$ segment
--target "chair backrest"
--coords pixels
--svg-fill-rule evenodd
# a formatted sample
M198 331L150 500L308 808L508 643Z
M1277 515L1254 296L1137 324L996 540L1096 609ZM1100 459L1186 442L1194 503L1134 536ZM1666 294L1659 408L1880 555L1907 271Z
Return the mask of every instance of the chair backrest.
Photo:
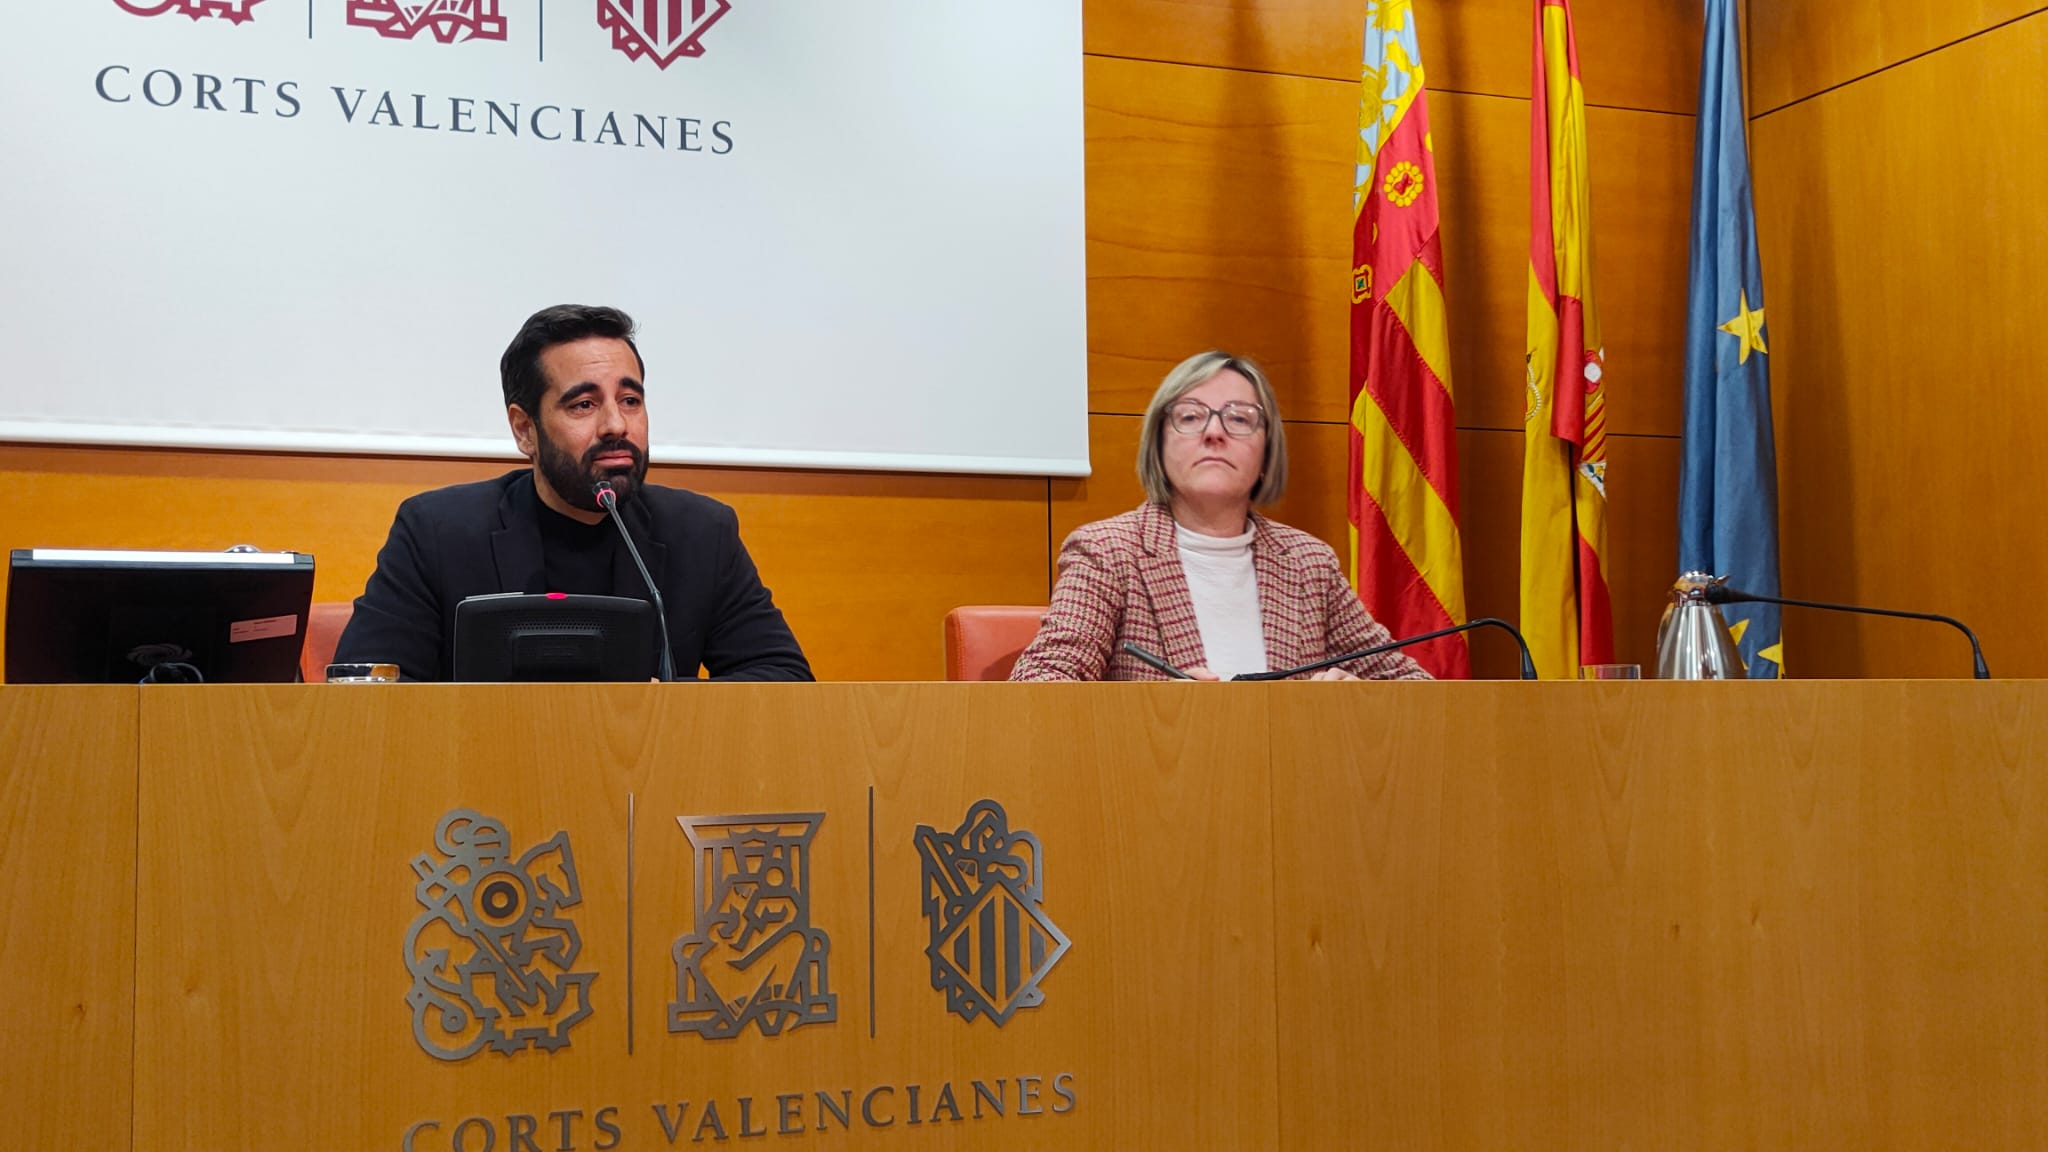
M947 614L943 627L947 680L952 681L1006 681L1019 655L1035 635L1047 606L983 605L958 607Z
M317 602L310 606L307 630L300 661L302 679L308 683L321 683L325 681L325 668L332 660L341 635L352 617L353 601Z

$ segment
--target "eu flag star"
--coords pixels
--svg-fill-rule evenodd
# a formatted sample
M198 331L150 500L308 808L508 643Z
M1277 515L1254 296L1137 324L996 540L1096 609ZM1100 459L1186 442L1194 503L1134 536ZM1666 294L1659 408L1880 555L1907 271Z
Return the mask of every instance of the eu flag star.
M1738 315L1721 325L1718 329L1737 337L1739 342L1738 355L1738 364L1745 364L1752 350L1760 354L1768 352L1763 337L1764 309L1760 307L1753 311L1749 308L1745 290L1741 291Z
M1759 650L1758 654L1762 659L1770 661L1776 668L1776 678L1784 679L1784 664L1782 639L1778 642L1764 647Z

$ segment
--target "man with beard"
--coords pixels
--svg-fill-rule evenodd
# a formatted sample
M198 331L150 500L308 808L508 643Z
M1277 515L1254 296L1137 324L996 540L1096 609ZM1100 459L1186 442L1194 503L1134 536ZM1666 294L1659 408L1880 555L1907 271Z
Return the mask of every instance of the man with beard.
M677 678L695 677L700 667L718 679L811 680L811 670L739 538L736 515L730 507L694 493L646 484L648 432L643 372L630 317L613 308L564 305L545 309L528 319L505 352L500 367L508 421L519 450L532 464L496 479L440 489L406 499L335 654L335 661L396 663L407 680L447 680L451 674L455 605L481 594L557 592L647 598L644 582L592 492L596 481L611 482L620 511L662 596Z

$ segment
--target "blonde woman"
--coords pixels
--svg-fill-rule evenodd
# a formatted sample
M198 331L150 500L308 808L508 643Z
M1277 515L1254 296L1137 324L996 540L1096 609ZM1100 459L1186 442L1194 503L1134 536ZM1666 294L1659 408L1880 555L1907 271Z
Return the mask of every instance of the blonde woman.
M1168 374L1149 403L1140 438L1138 470L1148 501L1132 512L1082 526L1063 542L1053 599L1038 633L1014 666L1013 680L1157 680L1165 675L1120 649L1128 640L1201 679L1228 679L1237 673L1289 668L1386 642L1392 637L1363 608L1326 543L1252 511L1279 499L1287 480L1285 433L1272 388L1260 367L1247 359L1212 350L1185 360ZM1429 679L1420 666L1398 651L1313 673L1311 679Z

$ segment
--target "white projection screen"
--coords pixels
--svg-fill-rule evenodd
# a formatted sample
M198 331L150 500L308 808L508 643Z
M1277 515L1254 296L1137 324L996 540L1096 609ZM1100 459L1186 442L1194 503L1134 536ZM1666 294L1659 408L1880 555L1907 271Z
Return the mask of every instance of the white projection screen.
M616 304L640 321L656 462L1066 475L1087 473L1081 0L39 0L10 4L0 32L0 333L11 365L0 393L0 439L425 455L510 455L496 362L520 321L540 307L563 302Z

